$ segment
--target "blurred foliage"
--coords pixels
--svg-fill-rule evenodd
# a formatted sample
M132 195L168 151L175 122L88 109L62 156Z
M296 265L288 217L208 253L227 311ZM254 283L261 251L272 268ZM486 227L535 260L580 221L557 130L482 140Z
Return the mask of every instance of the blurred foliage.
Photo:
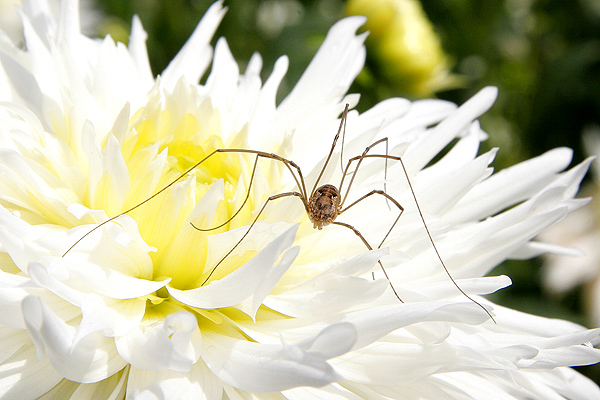
M422 0L422 6L441 42L454 73L462 77L463 86L436 95L461 104L484 86L494 85L500 88L499 98L493 109L481 118L484 129L492 134L481 150L501 147L494 166L498 170L558 146L568 146L575 150L575 163L583 159L579 136L584 128L598 124L600 113L600 0ZM331 25L344 16L345 2L341 0L227 0L229 10L215 37L225 36L233 54L243 69L253 52L260 52L264 61L263 79L268 76L277 57L286 53L290 59L290 68L280 91L280 99L290 90L310 61ZM108 31L119 40L126 41L132 15L138 13L149 36L148 47L154 73L162 71L184 43L212 1L208 0L96 0L105 15L101 35ZM565 318L588 325L577 291L559 300L548 297L539 284L539 260L507 262L495 270L495 274L505 273L513 278L513 286L495 295L494 300L513 308L551 317ZM365 110L389 96L419 97L415 92L402 92L383 75L372 44L368 41L367 66L351 90L362 94L359 110ZM596 365L585 370L598 380L600 372Z

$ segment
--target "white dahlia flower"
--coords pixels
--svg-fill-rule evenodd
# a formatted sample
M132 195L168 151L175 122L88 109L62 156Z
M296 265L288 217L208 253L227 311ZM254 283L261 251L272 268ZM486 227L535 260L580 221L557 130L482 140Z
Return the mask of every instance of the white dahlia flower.
M58 19L52 18L44 1L28 0L23 7L24 51L0 35L0 324L0 396L4 399L288 399L599 398L598 386L568 367L599 362L600 352L592 347L600 333L565 321L542 318L497 306L480 296L510 285L508 277L483 277L504 259L530 257L552 250L553 246L531 241L542 230L585 202L574 198L589 161L563 172L572 159L569 149L558 149L493 175L490 167L495 151L477 156L479 142L486 136L476 119L494 103L496 90L488 87L460 107L438 99L417 102L391 98L359 116L354 110L348 114L343 163L380 138L388 137L390 155L402 155L423 213L442 257L459 286L491 312L497 323L456 289L443 269L428 238L399 161L376 159L365 159L351 188L349 202L382 187L406 209L381 249L369 251L350 229L333 225L314 230L297 195L270 202L251 231L247 229L269 196L300 190L284 162L262 156L249 189L256 153L217 153L152 200L93 231L65 254L66 250L95 226L147 199L215 149L241 148L275 153L302 166L307 188L312 188L337 131L345 104L357 105L359 95L345 95L364 62L363 36L355 33L365 18L353 17L337 22L293 91L277 106L274 98L289 61L280 57L266 83L260 81L261 59L255 54L241 75L224 39L218 41L213 55L209 42L225 12L220 2L212 6L179 54L156 80L149 69L143 27L135 18L128 47L109 38L94 40L80 34L76 0L65 0ZM372 196L339 217L354 226L372 243L380 242L399 212L382 196ZM334 153L322 182L338 183L341 177L339 152ZM380 259L404 304L397 300L378 266ZM213 231L197 231L226 221L244 206L226 226ZM213 61L205 84L197 83ZM386 147L381 143L370 153L383 154Z

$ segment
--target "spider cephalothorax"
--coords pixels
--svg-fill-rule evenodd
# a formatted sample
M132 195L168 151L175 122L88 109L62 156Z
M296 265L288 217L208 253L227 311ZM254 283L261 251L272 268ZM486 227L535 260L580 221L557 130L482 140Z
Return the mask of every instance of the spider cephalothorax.
M313 223L313 227L320 230L335 220L335 218L339 215L341 210L340 203L340 197L338 189L334 186L330 184L326 184L315 190L309 201L309 210L308 214L310 219Z

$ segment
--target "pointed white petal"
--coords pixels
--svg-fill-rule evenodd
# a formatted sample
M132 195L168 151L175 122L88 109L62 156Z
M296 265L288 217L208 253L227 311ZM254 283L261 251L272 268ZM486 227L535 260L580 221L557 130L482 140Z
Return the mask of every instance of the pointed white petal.
M144 30L140 19L137 15L133 15L132 22L131 35L130 33L128 48L130 52L138 71L139 71L141 81L145 83L149 90L154 82L154 80L149 61L146 45L147 34Z
M301 115L306 115L324 105L341 98L347 91L350 85L363 67L366 52L363 44L366 35L356 35L356 31L365 21L364 17L355 16L344 19L338 22L331 28L322 44L313 59L292 91L284 100L278 108L279 113L292 121L296 121Z
M213 59L213 66L206 83L206 89L210 94L211 101L215 107L229 114L228 103L233 94L237 92L238 83L240 79L239 67L230 51L225 38L220 38L217 42ZM225 133L231 129L224 129Z
M161 75L161 82L164 87L173 89L182 76L188 83L197 83L208 65L212 54L212 49L210 45L210 41L219 24L224 16L226 10L222 7L222 1L218 1L209 8L196 28L184 46L166 68Z
M454 220L468 220L481 218L485 216L492 215L503 209L531 196L550 182L554 174L566 168L571 161L573 151L563 148L548 151L542 155L505 169L493 175L471 190L453 209L450 213Z
M353 80L363 67L366 52L363 44L366 34L356 35L356 31L365 21L364 17L355 16L343 19L333 26L313 59L292 91L277 108L277 132L293 131L294 162L309 168L315 165L322 155L314 151L315 147L322 148L321 143L325 137L333 139L339 122L331 117L341 114L347 101L352 108L356 103L358 98L343 98ZM325 140L328 145L323 147L328 148L329 140Z
M485 112L492 106L496 99L498 92L497 88L493 87L486 87L462 105L453 113L441 122L431 130L431 134L424 137L424 139L416 141L407 151L404 158L409 171L417 171L423 169L450 141L456 137L469 127L474 120Z

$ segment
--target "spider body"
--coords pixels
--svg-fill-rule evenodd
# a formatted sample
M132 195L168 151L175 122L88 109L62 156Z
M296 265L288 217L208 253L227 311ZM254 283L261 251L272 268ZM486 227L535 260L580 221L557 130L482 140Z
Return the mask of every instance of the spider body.
M337 216L341 213L340 200L340 194L337 188L330 184L325 184L316 189L309 200L308 209L308 214L309 218L313 223L313 227L320 230L334 221Z

